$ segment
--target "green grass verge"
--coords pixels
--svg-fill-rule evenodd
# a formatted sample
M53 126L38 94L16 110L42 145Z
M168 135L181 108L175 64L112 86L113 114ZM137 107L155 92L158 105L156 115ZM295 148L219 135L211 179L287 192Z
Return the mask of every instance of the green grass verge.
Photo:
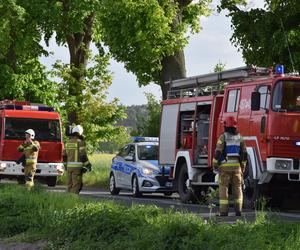
M109 202L97 202L83 199L73 194L45 192L39 185L29 192L21 186L1 184L0 189L0 238L6 238L32 241L46 238L48 242L48 249L155 249L266 249L300 249L300 223L285 223L275 219L271 220L266 218L262 213L254 223L240 221L236 224L217 224L212 221L207 223L195 215L163 210L154 206L135 205L129 208Z
M83 175L83 182L84 186L94 187L99 188L103 188L107 189L109 184L109 175L111 167L111 163L112 159L115 156L112 154L96 154L89 156L90 161L93 166L93 171L90 172ZM58 184L62 185L66 185L67 181L67 173L66 173L61 177L60 178L59 177Z

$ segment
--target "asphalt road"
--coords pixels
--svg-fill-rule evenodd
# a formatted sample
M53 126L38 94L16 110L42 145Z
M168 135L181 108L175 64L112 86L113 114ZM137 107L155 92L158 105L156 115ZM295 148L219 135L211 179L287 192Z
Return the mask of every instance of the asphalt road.
M179 199L177 194L167 197L162 194L144 194L142 198L133 198L130 192L122 192L118 195L111 195L108 191L89 188L83 188L80 194L81 196L98 200L111 200L117 203L123 204L127 206L131 206L135 204L150 205L154 205L161 208L166 209L171 209L177 211L196 214L206 220L211 219L215 220L217 222L235 223L238 220L255 221L257 213L256 211L247 209L243 211L242 217L236 217L235 215L233 206L230 206L229 215L228 217L220 217L216 216L218 209L217 205L210 210L207 204L185 204L181 203ZM274 217L278 218L285 221L300 221L300 207L299 210L275 211L266 210L267 216ZM65 192L65 186L57 186L54 188L46 188L50 191Z

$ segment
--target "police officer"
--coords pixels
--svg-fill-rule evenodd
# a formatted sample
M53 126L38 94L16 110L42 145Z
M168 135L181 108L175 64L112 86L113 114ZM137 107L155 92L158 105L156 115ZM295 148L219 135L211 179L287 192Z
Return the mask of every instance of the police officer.
M83 133L83 129L81 125L76 125L72 130L71 136L68 141L65 145L64 155L65 167L66 167L68 176L67 181L67 191L74 193L79 194L82 188L82 178L84 172L91 171L92 166L88 159L87 155L86 150L84 139L82 135Z
M34 177L36 170L37 161L38 155L40 149L40 145L39 142L34 140L35 136L35 134L34 130L30 129L29 129L25 131L25 141L18 147L18 151L23 153L22 157L22 165L24 166L25 184L29 190L34 186Z
M237 131L236 127L237 123L233 116L229 116L225 118L224 127L224 132L219 138L217 142L215 153L213 161L214 169L219 171L219 204L220 216L228 216L228 207L229 203L228 198L228 188L231 183L234 199L235 209L236 216L241 216L243 197L242 189L243 175L246 166L247 156L246 146L242 137Z

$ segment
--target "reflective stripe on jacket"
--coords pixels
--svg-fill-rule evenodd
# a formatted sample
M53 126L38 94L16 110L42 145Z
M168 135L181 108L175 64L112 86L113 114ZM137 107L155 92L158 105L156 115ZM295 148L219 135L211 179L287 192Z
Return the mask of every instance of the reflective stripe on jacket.
M217 142L215 154L213 162L214 165L218 165L218 163L220 167L225 167L230 166L234 167L236 166L240 166L241 163L244 164L245 158L247 153L245 145L242 137L239 133L235 134L231 134L226 132L224 132L219 138Z
M240 147L241 142L241 138L240 134L233 135L226 132L224 133L225 141L226 145L224 150L225 150L227 156L234 156L239 157L240 155L241 145Z
M38 155L40 149L40 145L38 141L32 141L32 143L29 143L25 142L21 144L18 148L18 151L23 153L25 156L25 164L28 165L35 164L37 163Z
M76 137L73 137L69 139L69 141L65 144L65 148L64 153L66 155L67 167L70 168L80 168L89 164L89 163L88 159L86 164L87 155L86 151L85 142L82 140Z

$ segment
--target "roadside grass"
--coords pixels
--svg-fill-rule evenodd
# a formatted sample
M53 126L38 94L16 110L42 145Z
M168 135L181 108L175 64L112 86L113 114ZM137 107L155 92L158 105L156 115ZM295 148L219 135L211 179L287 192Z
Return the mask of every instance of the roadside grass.
M241 220L234 224L218 224L213 220L207 222L195 215L186 213L181 213L170 210L166 211L155 206L134 205L130 208L107 201L98 202L84 199L72 194L45 192L41 186L37 186L30 192L21 186L10 184L0 184L0 238L5 238L14 241L18 240L25 241L47 240L48 244L47 249L154 249L259 249L300 249L300 224L292 222L283 222L275 218L271 219L266 217L265 213L260 213L255 222L249 223Z
M90 156L89 157L89 158L93 167L92 171L83 175L83 182L84 186L107 189L109 185L109 176L111 165L112 158L114 157L114 154L94 154ZM58 183L58 184L62 185L66 185L67 181L67 173L65 172L63 176L59 178Z

